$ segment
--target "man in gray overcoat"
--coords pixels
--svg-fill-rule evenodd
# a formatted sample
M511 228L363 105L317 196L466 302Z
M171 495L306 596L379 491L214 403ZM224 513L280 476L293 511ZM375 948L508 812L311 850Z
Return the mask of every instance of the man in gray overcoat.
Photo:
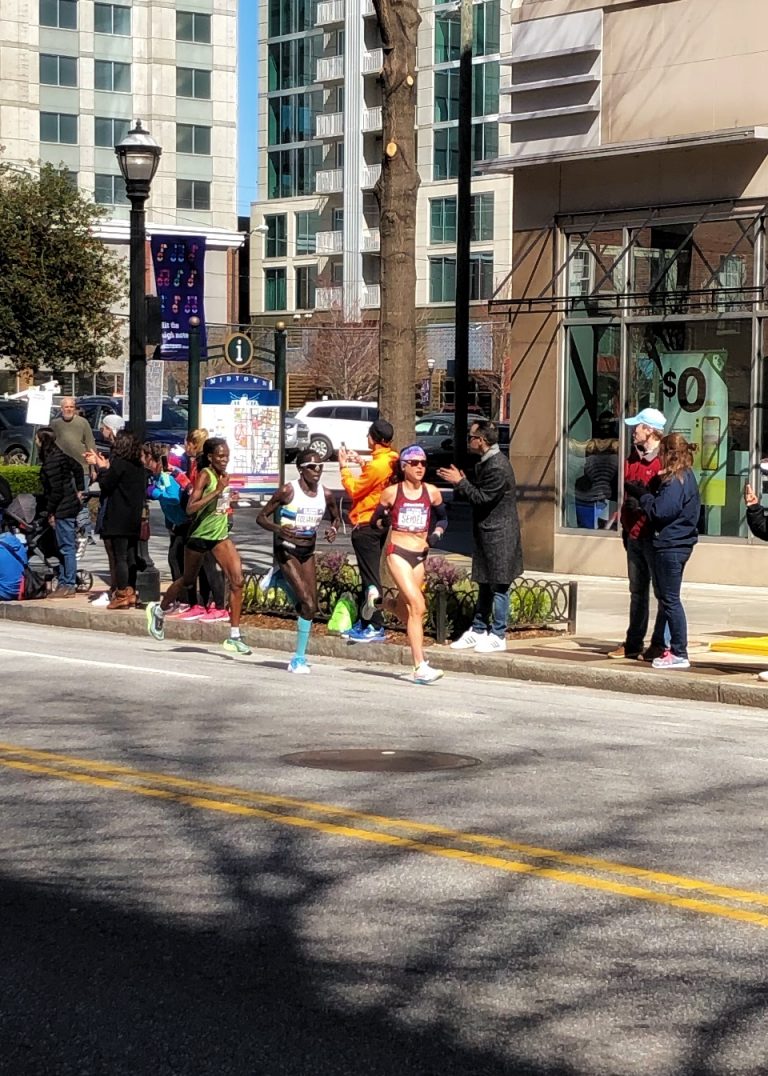
M499 450L497 425L487 420L476 420L471 425L468 437L469 451L479 456L473 483L453 465L438 471L439 476L453 486L472 506L474 548L471 577L478 585L479 589L472 626L450 646L455 649L473 649L481 654L505 651L509 589L514 579L522 573L523 563L514 473L508 458Z

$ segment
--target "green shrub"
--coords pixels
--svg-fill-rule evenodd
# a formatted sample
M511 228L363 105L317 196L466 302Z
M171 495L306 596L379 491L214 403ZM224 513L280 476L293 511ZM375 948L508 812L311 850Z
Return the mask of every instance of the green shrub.
M38 494L42 492L39 475L40 467L25 464L17 465L0 465L0 475L8 481L14 496L23 493Z
M508 623L512 626L537 626L545 624L551 619L553 608L553 602L551 594L540 585L526 583L525 580L520 580L510 593Z

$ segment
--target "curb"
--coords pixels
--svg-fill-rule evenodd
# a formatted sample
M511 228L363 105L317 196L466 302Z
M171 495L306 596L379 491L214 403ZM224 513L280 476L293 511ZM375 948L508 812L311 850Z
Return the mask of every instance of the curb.
M768 709L768 689L740 678L738 672L730 683L712 675L687 673L665 674L646 669L586 669L582 664L564 659L550 660L516 656L512 650L499 655L477 655L457 652L435 645L429 651L439 655L439 666L447 671L474 674L499 678L632 694L636 696L665 698ZM141 611L114 612L31 603L0 602L0 621L113 632L140 637L146 636L145 616ZM410 650L402 645L356 646L336 637L312 636L311 649L314 655L350 661L411 666ZM166 624L166 639L214 644L222 642L222 629L218 624L169 620ZM285 630L250 627L247 641L256 648L288 652L293 650L293 633Z

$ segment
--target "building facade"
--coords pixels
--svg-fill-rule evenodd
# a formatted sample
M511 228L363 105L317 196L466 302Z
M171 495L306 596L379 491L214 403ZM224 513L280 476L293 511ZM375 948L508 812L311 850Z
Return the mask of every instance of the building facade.
M237 250L242 242L236 215L237 119L237 0L123 0L115 4L90 0L3 0L0 10L0 142L3 162L24 169L38 160L67 168L80 188L110 212L99 231L101 238L127 259L129 208L114 149L138 117L164 150L147 205L147 232L206 236L206 317L213 331L237 319ZM75 377L61 388L71 391L122 391L122 365L107 366L95 379ZM0 373L0 390L9 389L15 377Z
M698 0L525 0L512 14L511 47L503 61L511 72L510 153L487 167L514 177L514 266L491 311L509 325L512 337L511 405L514 465L521 490L527 566L565 573L624 574L625 562L617 521L624 458L629 446L623 419L648 405L662 410L673 428L698 445L695 462L702 495L701 540L686 572L687 579L749 585L766 577L766 550L748 536L741 497L746 480L759 488L758 462L767 452L765 364L768 345L765 236L768 202L768 94L762 74L767 58L768 10L760 0L743 0L737 5Z
M267 0L261 8L259 52L259 200L252 205L251 315L269 323L282 316L306 336L328 320L351 324L376 321L380 300L378 207L373 189L380 174L382 157L381 43L372 0ZM418 40L417 107L419 190L417 217L417 307L424 327L422 353L414 368L423 370L430 355L444 376L452 349L455 296L456 197L458 113L459 4L422 5ZM488 365L493 346L487 321L487 302L511 266L511 190L508 178L478 177L474 185L471 289L475 325L471 363ZM500 0L483 0L475 5L473 133L474 156L478 164L509 152L509 134L498 118L504 104L502 57L511 23Z

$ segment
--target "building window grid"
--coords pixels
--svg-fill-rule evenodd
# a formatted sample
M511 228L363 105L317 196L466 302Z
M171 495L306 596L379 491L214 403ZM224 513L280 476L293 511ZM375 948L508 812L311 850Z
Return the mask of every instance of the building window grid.
M300 310L309 310L314 309L316 300L317 272L316 266L297 266L295 272L295 309Z
M60 29L77 29L77 0L39 0L39 22L41 26L52 27Z
M315 0L296 0L288 4L283 0L269 0L268 13L268 36L271 38L303 33L314 28L315 24Z
M131 121L122 118L96 117L94 123L94 139L95 145L101 147L114 148L119 142L123 140L130 130Z
M96 90L111 92L131 93L131 64L117 61L105 60L94 60L94 85Z
M205 100L211 100L211 70L181 67L176 68L176 91L177 97Z
M204 156L211 156L211 128L207 126L191 124L176 123L176 152Z
M265 301L264 306L266 311L278 311L287 309L287 292L286 288L287 276L285 267L266 269L264 273L265 285Z
M41 53L39 59L39 79L41 84L60 86L74 87L78 86L77 75L77 59L74 57L44 53Z
M454 195L443 198L430 200L430 245L455 244L457 236L457 200ZM494 237L494 196L492 192L482 192L471 197L471 242L483 242L492 241Z
M433 130L433 179L438 180L458 178L458 125L435 126ZM492 159L498 156L498 122L474 122L472 126L472 158L475 163L484 160Z
M40 112L40 142L66 144L78 144L78 116L71 114Z
M500 0L488 0L489 2L473 5L473 56L499 55L500 50ZM437 12L435 16L435 31L434 60L435 64L458 61L460 56L460 13L455 10L447 13Z
M287 230L287 216L283 214L265 215L264 221L267 228L265 240L265 258L286 258L288 253Z
M185 179L177 179L177 191L176 204L178 209L185 209L199 211L209 211L211 207L211 185L209 181Z
M316 254L316 234L320 227L320 214L315 211L300 211L295 214L296 236L296 255Z
M108 205L127 205L128 201L125 190L125 184L122 176L113 174L95 173L94 200L97 204Z
M180 41L207 44L211 44L211 14L182 11L176 11L176 40Z
M94 32L117 36L131 36L131 8L122 4L102 3L96 2L94 6Z

